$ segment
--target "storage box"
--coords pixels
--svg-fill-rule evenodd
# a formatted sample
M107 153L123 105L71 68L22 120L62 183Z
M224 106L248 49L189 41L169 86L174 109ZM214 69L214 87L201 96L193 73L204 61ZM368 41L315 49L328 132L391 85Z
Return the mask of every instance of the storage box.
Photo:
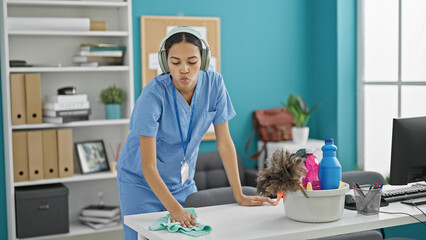
M309 198L306 198L300 191L294 192L289 192L285 204L284 202L285 213L287 217L293 220L304 222L316 223L317 222L328 222L337 220L341 218L343 214L345 195L349 190L349 185L345 183L345 187L339 189L323 190L305 190Z
M47 185L21 187L16 187L15 192L16 218L16 230L18 238L22 238L40 236L54 234L65 233L69 232L68 199L68 188L61 184L53 184Z

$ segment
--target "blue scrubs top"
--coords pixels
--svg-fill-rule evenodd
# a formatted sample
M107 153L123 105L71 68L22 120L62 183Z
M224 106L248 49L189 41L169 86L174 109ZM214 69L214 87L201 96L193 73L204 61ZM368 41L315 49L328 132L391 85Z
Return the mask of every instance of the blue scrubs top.
M117 166L119 191L123 215L166 210L150 188L145 179L141 167L141 157L139 135L147 136L156 138L157 156L157 168L161 177L177 201L183 205L186 198L189 194L197 191L194 179L195 167L200 143L211 123L215 125L227 122L236 115L221 75L212 71L200 71L196 88L197 94L192 125L192 131L187 148L186 159L189 165L189 178L182 186L181 182L181 162L183 158L183 150L176 117L172 88L172 80L170 74L154 77L152 81L144 87L141 95L137 100L133 110L129 126L130 132L125 145L122 151ZM180 93L176 90L176 97L183 137L186 141L193 102L189 105Z

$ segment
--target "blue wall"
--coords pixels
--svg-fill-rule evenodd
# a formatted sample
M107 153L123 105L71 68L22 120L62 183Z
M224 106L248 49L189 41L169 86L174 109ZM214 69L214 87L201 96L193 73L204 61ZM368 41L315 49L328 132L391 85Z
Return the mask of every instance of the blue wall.
M337 130L338 145L340 149L339 154L339 159L343 164L343 170L352 170L356 168L357 151L356 150L356 84L356 68L357 64L356 55L357 46L356 35L356 0L341 0L337 2L337 90Z
M309 20L308 29L309 47L308 56L309 68L307 69L308 73L308 100L312 105L319 102L324 104L317 112L313 114L314 118L309 122L312 129L311 137L313 136L320 139L331 138L335 138L335 143L338 147L338 157L344 171L355 169L356 163L356 41L356 0L350 0L341 1L331 0L326 0L320 1L310 0L307 9Z
M251 121L252 112L256 109L280 107L282 101L286 101L289 94L293 92L306 96L308 92L307 65L307 17L306 7L307 1L294 0L246 1L232 1L222 0L201 2L196 0L178 1L169 0L165 1L133 1L134 40L135 53L140 53L140 15L159 15L210 16L219 17L221 21L221 48L222 72L237 115L234 119L229 122L230 130L237 150L244 158L244 166L252 167L255 163L247 158L244 153L244 145L250 136L252 128ZM141 75L140 70L140 56L135 56L135 81L139 86L134 95L139 97ZM203 142L200 148L201 152L212 151L216 149L216 142ZM251 154L257 151L254 142L250 149Z
M251 168L255 163L244 156L244 145L251 133L251 116L254 109L280 107L280 101L285 101L291 92L304 96L310 107L322 101L323 105L310 119L311 137L316 138L334 137L339 148L338 155L344 170L353 170L356 162L356 0L275 0L261 1L257 0L235 1L218 0L210 1L187 0L183 1L167 0L158 1L137 0L133 2L133 20L135 97L139 96L141 89L140 54L140 15L160 15L209 16L221 18L222 74L238 115L229 123L232 136L238 152L244 157L244 165ZM0 236L7 234L5 199L4 168L4 149L0 146ZM409 232L419 233L420 224L413 224L406 227L387 228L388 236L410 236ZM203 142L200 149L202 152L215 150L215 142ZM0 132L0 143L3 143L3 128ZM256 151L253 143L250 152Z

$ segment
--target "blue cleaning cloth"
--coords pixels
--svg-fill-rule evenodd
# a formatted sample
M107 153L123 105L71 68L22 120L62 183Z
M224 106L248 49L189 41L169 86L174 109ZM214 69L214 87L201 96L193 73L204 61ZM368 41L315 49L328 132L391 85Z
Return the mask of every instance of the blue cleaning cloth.
M167 214L166 216L159 219L152 225L148 229L152 231L165 230L167 229L168 231L173 233L177 232L185 234L193 237L197 237L202 236L208 234L212 231L212 228L208 225L201 224L197 222L197 227L194 226L191 228L182 227L180 223L178 222L171 223L171 218L170 214ZM185 208L184 210L192 214L197 218L197 215L194 208Z

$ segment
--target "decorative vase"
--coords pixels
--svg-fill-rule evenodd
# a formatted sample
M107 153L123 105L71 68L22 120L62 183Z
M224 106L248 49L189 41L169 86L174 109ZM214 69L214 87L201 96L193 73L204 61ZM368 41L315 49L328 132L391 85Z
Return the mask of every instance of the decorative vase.
M308 140L309 134L309 127L292 127L291 131L292 133L292 138L295 143L306 144Z
M121 119L121 104L106 104L105 107L105 113L106 119Z

